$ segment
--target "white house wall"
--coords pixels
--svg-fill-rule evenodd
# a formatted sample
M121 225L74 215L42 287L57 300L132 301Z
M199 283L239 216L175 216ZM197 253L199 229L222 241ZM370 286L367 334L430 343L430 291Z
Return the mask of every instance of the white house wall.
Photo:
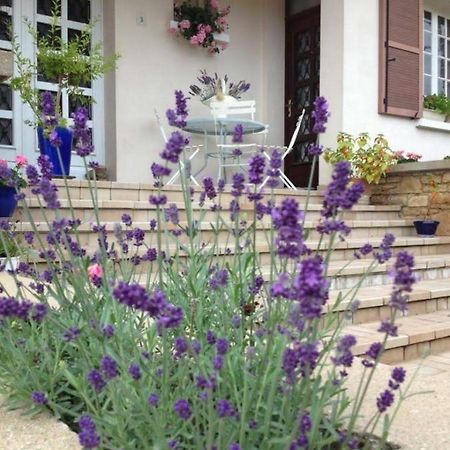
M148 182L151 178L149 167L163 147L163 142L153 111L155 107L163 118L166 109L174 104L174 89L181 89L186 92L190 83L194 81L200 69L205 68L210 72L226 73L234 80L246 79L252 86L246 98L256 100L257 119L270 125L270 143L283 144L284 135L284 0L222 0L221 5L231 4L230 25L231 42L228 49L219 55L212 56L203 48L192 47L187 41L173 36L167 31L169 22L173 17L172 0L105 0L105 39L115 43L116 50L121 56L115 76L107 79L105 104L114 109L116 114L107 109L107 129L116 136L107 136L107 159L111 175L121 182ZM209 110L194 98L190 103L191 117L209 116ZM207 172L215 174L215 162L211 162ZM138 24L138 17L143 17L143 24Z

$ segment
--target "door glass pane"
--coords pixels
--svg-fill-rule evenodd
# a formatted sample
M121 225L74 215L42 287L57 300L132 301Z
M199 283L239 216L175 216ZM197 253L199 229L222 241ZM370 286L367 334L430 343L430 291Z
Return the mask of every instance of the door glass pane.
M432 58L430 54L425 54L424 57L424 72L431 75Z
M438 19L438 33L443 36L446 36L446 21L443 17L439 16Z
M424 51L427 52L431 53L432 49L432 36L431 32L425 32L424 35Z
M10 13L5 11L0 11L0 40L9 41L11 40L11 30L12 22Z
M0 145L11 145L13 144L12 135L12 120L10 119L0 119Z
M424 94L426 95L430 95L432 94L432 90L431 86L432 84L431 80L432 80L431 76L425 76L424 79Z
M439 38L438 45L438 55L444 57L445 57L445 51L446 39L442 38Z
M37 0L37 13L43 15L50 16L52 15L52 11L54 4L57 8L59 11L60 9L60 0L55 4L55 0Z
M68 18L69 20L81 23L88 23L90 19L90 0L68 0Z
M4 84L0 84L0 110L4 110L11 111L12 109L12 91L10 87L8 85Z
M442 78L445 78L446 76L445 72L446 60L442 58L439 58L438 61L438 76Z
M430 12L426 11L424 13L424 30L426 31L430 31L431 33L432 25L432 16Z
M438 79L438 94L446 94L446 85L445 80L442 79Z

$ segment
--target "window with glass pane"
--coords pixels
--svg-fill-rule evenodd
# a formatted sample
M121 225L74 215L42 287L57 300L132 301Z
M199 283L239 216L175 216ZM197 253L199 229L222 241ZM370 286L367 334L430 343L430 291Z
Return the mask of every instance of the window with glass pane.
M7 83L0 84L0 146L9 146L13 145L13 102L12 91L10 87ZM0 0L0 49L11 50L12 17L12 0Z
M450 96L450 19L438 14L426 10L424 13L424 95L437 94L442 94Z

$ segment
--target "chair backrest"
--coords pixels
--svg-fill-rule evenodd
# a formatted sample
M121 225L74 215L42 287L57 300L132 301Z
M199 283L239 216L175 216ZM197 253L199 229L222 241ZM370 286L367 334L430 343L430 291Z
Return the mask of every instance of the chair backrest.
M305 109L304 108L301 114L298 118L297 122L296 127L292 136L289 144L287 148L286 153L289 153L293 148L297 139L298 135L305 113Z
M233 102L217 101L210 103L211 111L214 119L219 119L238 116L247 115L252 120L254 120L256 109L256 102L253 100L246 100L244 101L237 101Z
M161 133L165 143L169 142L168 141L167 135L162 124L160 117L155 107L154 111L155 117Z

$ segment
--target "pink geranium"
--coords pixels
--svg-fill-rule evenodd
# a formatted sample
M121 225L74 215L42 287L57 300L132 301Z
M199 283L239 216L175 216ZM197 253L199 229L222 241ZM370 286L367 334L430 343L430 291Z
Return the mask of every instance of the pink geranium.
M89 279L92 281L93 281L97 280L103 276L103 271L102 267L98 264L93 264L89 266L87 270Z
M181 30L185 30L190 28L191 24L189 20L185 19L186 20L182 20L179 24L179 27Z
M8 165L8 164L7 160L1 159L0 160L0 167L7 167Z
M22 167L28 165L28 160L25 156L21 155L17 155L15 159L15 162L18 167Z

